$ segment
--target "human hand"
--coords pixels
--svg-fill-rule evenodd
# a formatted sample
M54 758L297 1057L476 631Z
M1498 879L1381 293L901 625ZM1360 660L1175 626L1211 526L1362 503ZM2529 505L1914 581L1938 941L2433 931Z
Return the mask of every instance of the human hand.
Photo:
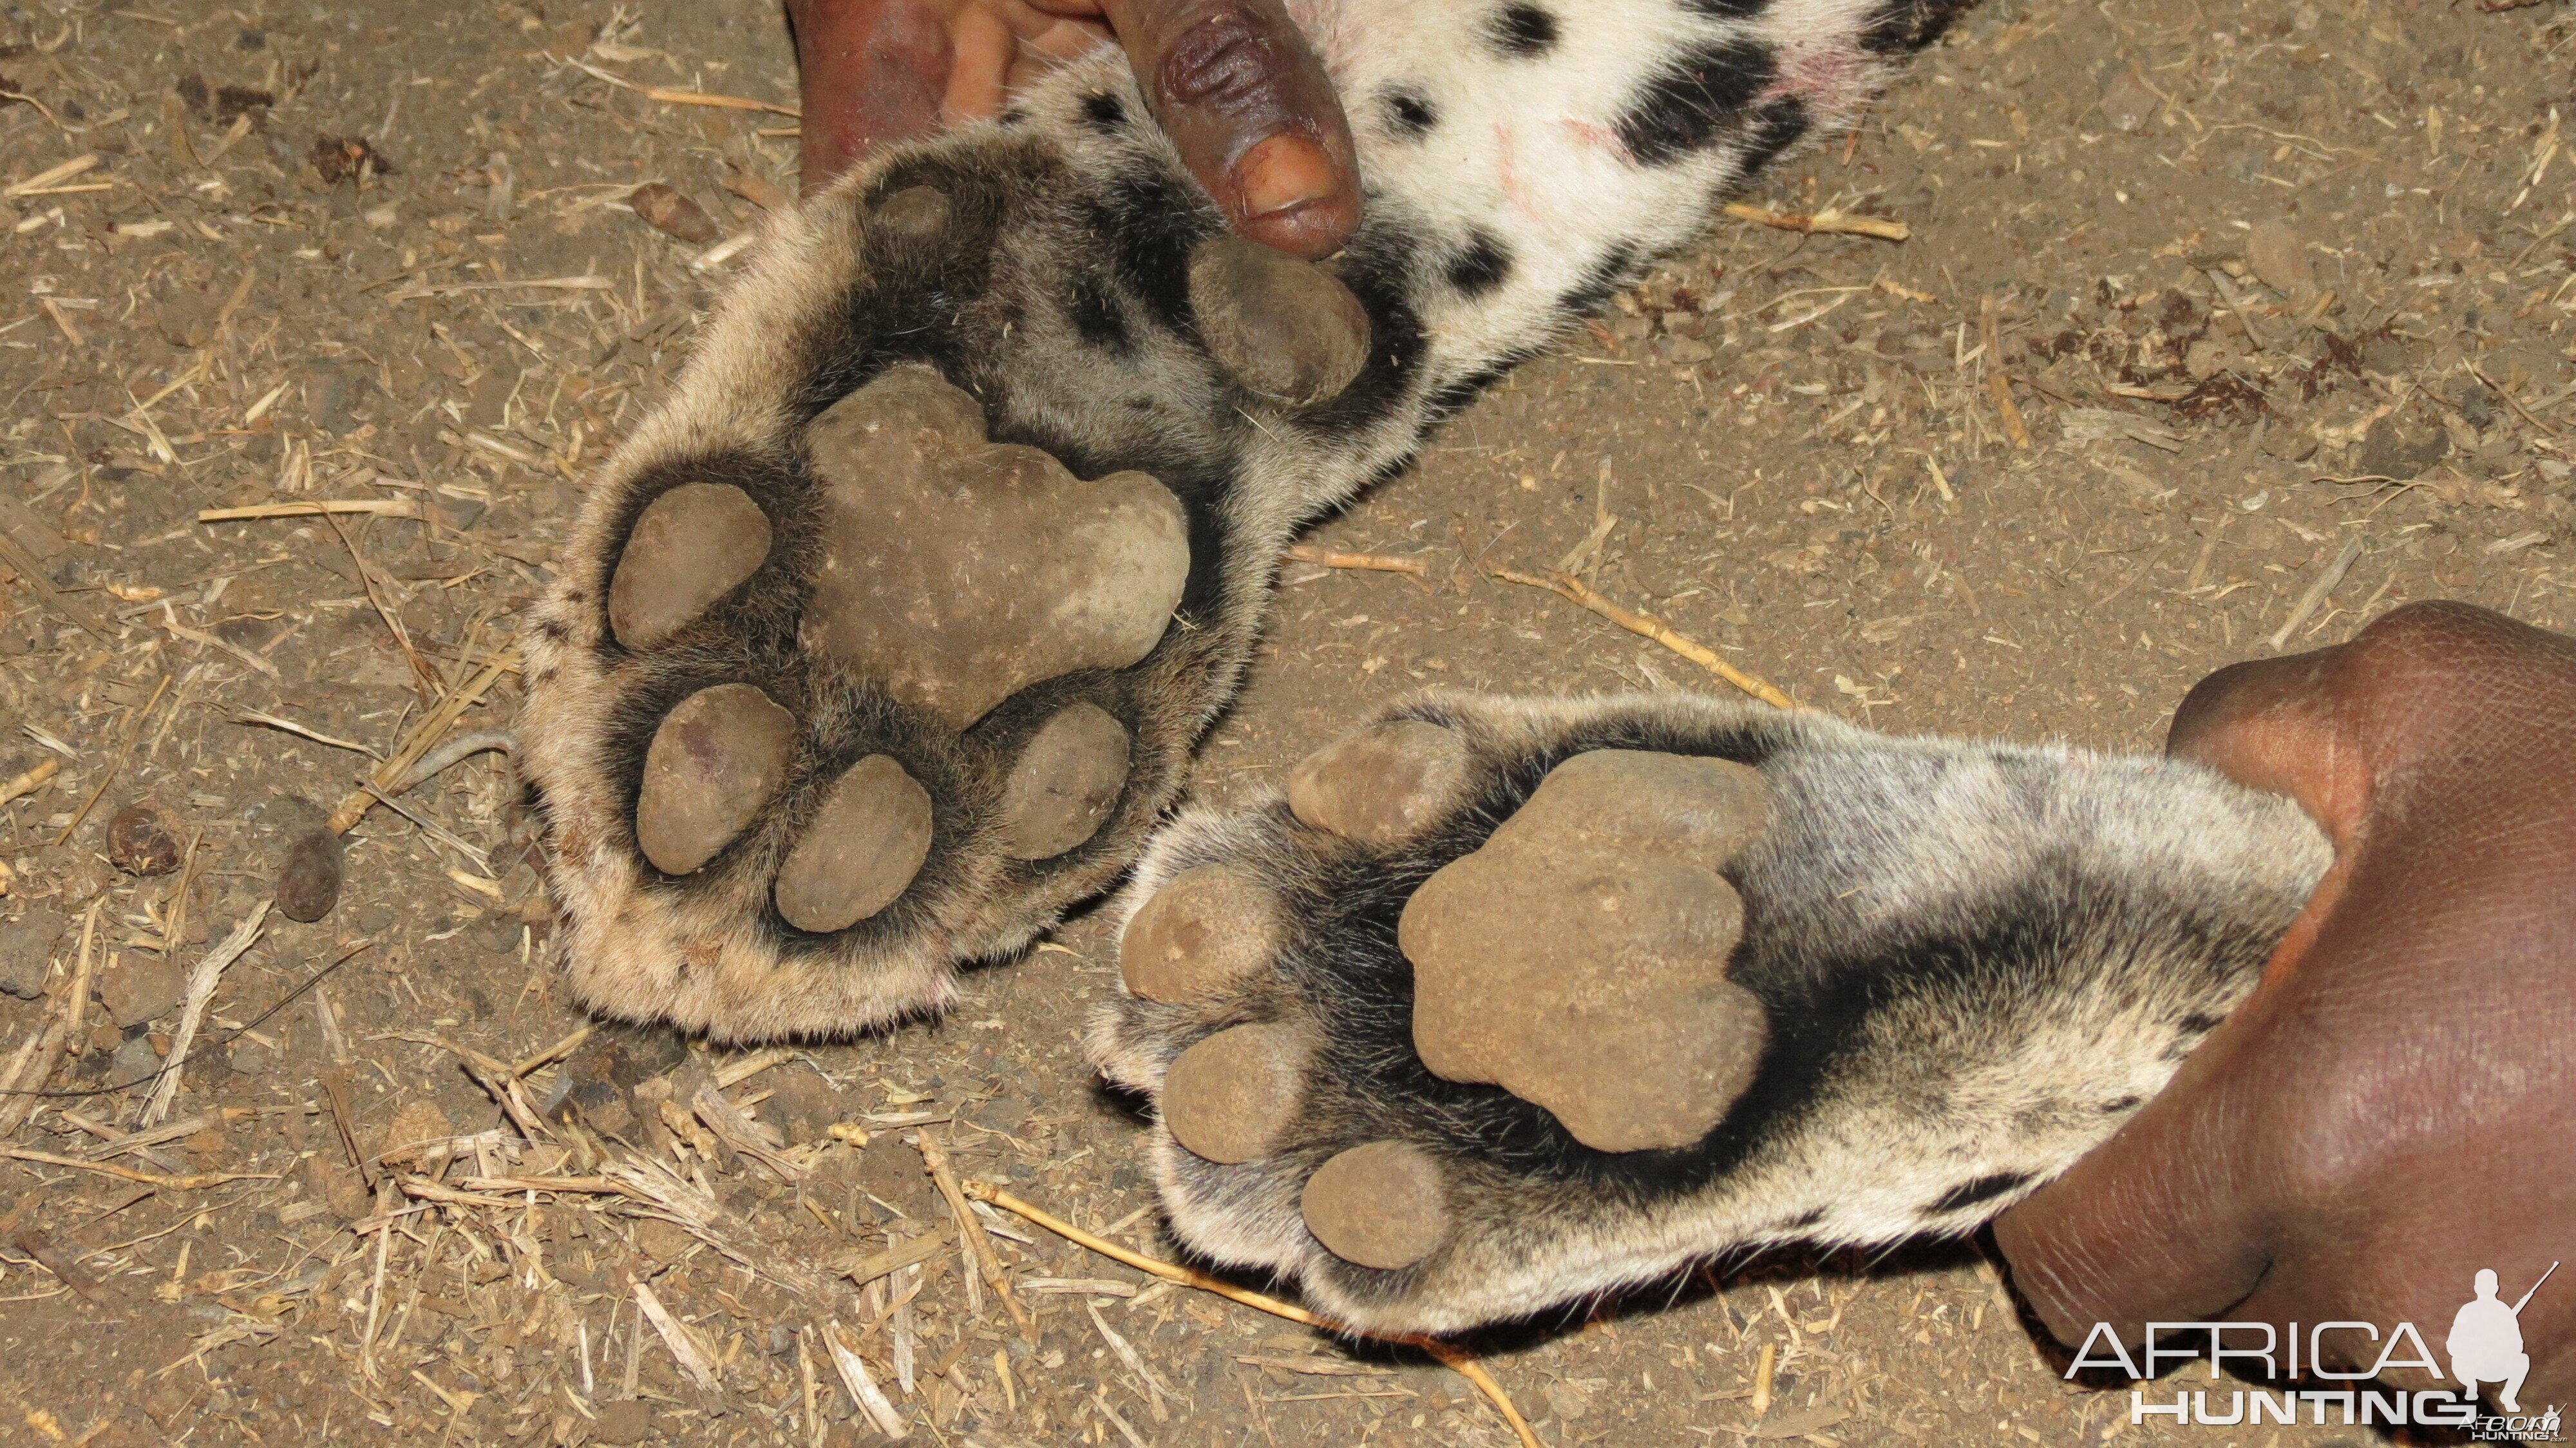
M1360 190L1347 122L1323 67L1278 0L788 0L803 86L801 162L804 187L812 191L859 160L872 146L999 113L1009 95L1051 66L1106 42L1123 44L1160 125L1239 235L1303 258L1317 259L1338 249L1359 223Z
M2556 1259L2576 1252L2576 843L2576 641L2465 604L2433 603L2398 608L2340 647L2222 669L2197 685L2176 713L2168 748L2252 786L2295 796L2334 839L2337 860L2268 966L2263 983L2120 1132L1996 1223L2016 1284L2057 1338L2078 1345L2101 1321L2135 1344L2149 1321L2414 1323L2453 1377L2441 1339L2481 1268L2499 1273L2508 1305ZM2576 1285L2563 1277L2534 1296L2518 1319L2530 1365L2523 1406L2576 1398ZM2325 1339L2374 1353L2355 1330Z

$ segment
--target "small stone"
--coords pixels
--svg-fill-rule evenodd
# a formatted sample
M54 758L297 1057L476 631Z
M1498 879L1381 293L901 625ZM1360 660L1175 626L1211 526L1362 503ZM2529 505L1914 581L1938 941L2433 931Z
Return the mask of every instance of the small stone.
M281 863L273 895L278 910L292 920L309 923L321 920L335 908L344 881L345 852L342 840L325 826L311 829L294 838Z
M2133 67L2122 67L2106 86L2100 98L2099 105L2105 120L2115 129L2122 132L2136 132L2154 118L2162 102Z
M1246 391L1293 408L1311 407L1339 396L1361 372L1370 351L1371 325L1365 308L1342 282L1324 269L1265 246L1226 234L1200 244L1191 254L1188 283L1192 311L1209 350Z
M2245 249L2246 262L2265 285L2286 296L2300 297L2313 290L2315 283L2314 271L2299 234L2292 227L2280 222L2268 222L2256 226L2247 237Z
M617 639L629 649L647 649L662 643L754 573L767 556L773 537L768 517L746 492L728 485L688 484L670 489L644 508L634 525L609 589L609 620Z
M2384 476L2401 482L2418 479L2452 451L2448 433L2437 427L2418 430L2403 426L2394 418L2383 418L2366 433L2360 453L2359 472L2366 476Z
M64 914L43 906L30 906L19 918L0 927L0 993L34 1001L43 995L54 944L62 937L70 921Z
M164 875L180 868L185 847L171 821L155 804L141 800L117 811L108 822L106 837L108 858L118 869L137 876Z
M413 1098L400 1106L379 1141L375 1160L388 1165L421 1161L436 1144L444 1142L455 1135L452 1125L436 1105L425 1098Z
M112 1083L128 1083L150 1078L161 1070L161 1057L147 1036L137 1035L123 1041L113 1052L110 1060L108 1081Z
M1436 821L1453 804L1465 778L1468 760L1465 742L1452 730L1426 721L1402 719L1376 723L1307 755L1292 769L1287 792L1291 812L1305 824L1369 844L1392 845L1409 841Z
M630 195L629 203L636 214L660 231L684 241L702 245L713 242L721 236L721 228L698 203L665 183L653 182L639 187Z
M1270 1156L1295 1118L1309 1053L1293 1027L1268 1023L1238 1026L1219 1032L1184 1051L1169 1067L1160 1099L1163 1122L1177 1143L1201 1158L1221 1164L1237 1164Z
M851 767L834 786L826 802L809 823L776 882L775 897L780 914L795 928L816 933L835 932L877 914L901 894L920 870L933 840L933 811L929 793L890 756L872 754Z
M1001 851L1010 858L1027 861L1054 858L1088 841L1111 815L1129 772L1129 732L1113 715L1093 704L1081 701L1057 712L1032 735L1005 783L1000 814Z
M185 976L177 964L137 951L120 952L114 967L99 975L95 990L118 1027L127 1028L157 1020L177 1009L185 994Z
M701 690L682 702L660 725L648 747L636 818L637 843L650 862L667 875L687 875L701 868L732 840L771 797L783 779L798 727L794 716L749 684L724 684Z
M1326 1162L1309 1180L1302 1194L1301 1211L1308 1228L1328 1251L1356 1265L1381 1270L1398 1270L1415 1264L1439 1248L1451 1233L1441 1169L1428 1152L1408 1142L1380 1141L1343 1151Z
M1279 946L1282 932L1276 903L1254 872L1236 864L1212 864L1181 872L1163 885L1128 921L1121 940L1121 971L1126 988L1136 997L1178 1005L1232 988L1267 970Z
M914 369L897 369L832 406L807 431L813 467L828 491L820 564L801 630L806 648L854 667L901 702L963 731L1011 693L1079 669L1121 669L1142 660L1159 643L1180 600L1190 567L1187 518L1178 500L1153 477L1129 471L1083 481L1034 447L987 445L973 399Z

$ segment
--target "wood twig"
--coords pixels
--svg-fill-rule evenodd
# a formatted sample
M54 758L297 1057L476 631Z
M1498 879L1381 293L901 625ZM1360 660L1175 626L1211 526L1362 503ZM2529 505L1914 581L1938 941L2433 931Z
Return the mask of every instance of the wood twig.
M104 895L92 901L84 917L74 972L65 995L56 999L53 1013L43 1029L31 1039L33 1056L21 1054L5 1079L0 1079L0 1090L10 1093L0 1099L0 1136L11 1134L26 1122L58 1063L64 1058L66 1042L80 1029L86 1016L96 961L96 926L106 900Z
M704 107L762 112L801 120L801 111L797 108L740 97L643 85L582 61L575 60L570 63L593 77L618 88L630 91L657 102Z
M0 561L31 587L44 602L71 622L103 643L113 643L117 634L106 622L81 603L62 593L44 574L41 561L0 527Z
M1577 579L1563 573L1552 573L1544 577L1506 569L1495 569L1492 575L1507 582L1546 589L1636 634L1645 637L1694 662L1723 681L1764 702L1787 710L1803 707L1770 683L1728 664L1712 650L1671 629L1661 621L1614 604Z
M152 1095L139 1120L143 1126L153 1125L168 1113L177 1093L189 1049L223 971L256 943L273 902L264 900L222 942L193 968L188 980L182 1016Z
M516 670L519 661L516 649L493 657L471 681L451 694L417 724L401 745L370 776L376 789L359 789L344 797L331 816L328 827L336 834L346 834L380 798L377 789L398 794L403 791L395 788L459 719L504 673Z
M2023 416L2011 396L2011 375L2003 368L1996 304L1990 293L1981 300L1980 329L1987 385L2007 435L2017 449L2028 450L2034 445Z
M915 1134L915 1143L931 1176L957 1219L961 1233L987 1285L993 1289L1029 1341L1036 1342L1036 1324L1011 1291L1010 1285L984 1226L975 1215L945 1153L927 1128Z
M209 1172L175 1175L143 1171L108 1162L96 1162L0 1143L0 1157L61 1168L95 1173L169 1190L198 1190L237 1181L281 1179L278 1173Z
M424 504L409 500L350 500L316 500L204 509L197 514L197 522L210 523L318 516L361 515L425 521L427 512Z
M1289 549L1287 556L1297 561L1332 569L1401 573L1418 577L1427 576L1429 566L1419 558L1380 554L1341 552L1310 544L1300 544Z
M48 757L0 786L0 804L6 804L40 789L58 775L62 766L59 758Z
M1810 214L1784 213L1745 203L1729 203L1724 209L1726 215L1736 219L1778 229L1808 234L1849 234L1896 242L1909 241L1911 233L1907 223L1890 219L1844 213L1832 208Z
M1138 1253L1075 1226L999 1188L983 1182L969 1182L961 1188L966 1196L1008 1211L1079 1246L1168 1282L1208 1292L1265 1313L1348 1337L1375 1337L1304 1308L1245 1289L1194 1269ZM1469 1380L1496 1408L1526 1448L1545 1448L1500 1384L1464 1349L1425 1334L1403 1334L1376 1339L1418 1348Z
M2275 652L2285 647L2290 637L2313 613L2340 582L2362 551L2361 539L2355 537L2347 540L2344 546L2329 562L2297 602L2287 620L2267 641Z

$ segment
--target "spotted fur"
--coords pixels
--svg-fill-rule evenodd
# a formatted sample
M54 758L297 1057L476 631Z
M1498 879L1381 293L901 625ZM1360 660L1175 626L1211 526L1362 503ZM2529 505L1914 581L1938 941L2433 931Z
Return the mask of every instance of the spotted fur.
M1094 1022L1092 1050L1111 1080L1153 1097L1178 1053L1219 1030L1248 1022L1289 1022L1316 1043L1289 1145L1265 1160L1219 1167L1153 1130L1149 1155L1176 1235L1208 1258L1292 1277L1322 1310L1369 1331L1452 1331L1655 1280L1712 1255L1790 1242L1872 1244L1973 1229L2117 1129L2251 986L2331 857L2324 836L2293 804L2166 759L1868 733L1818 714L1781 712L1676 695L1545 702L1450 693L1389 712L1457 730L1473 761L1458 804L1411 845L1369 848L1300 824L1278 797L1230 813L1192 806L1156 838L1119 904L1125 919L1181 870L1226 861L1251 869L1276 901L1284 935L1266 975L1182 1005L1125 997ZM1439 1080L1414 1053L1411 970L1395 944L1403 905L1435 869L1478 848L1560 761L1604 747L1714 757L1758 767L1769 789L1769 824L1759 843L1722 870L1744 899L1745 927L1727 974L1761 1001L1770 1032L1754 1082L1703 1140L1684 1150L1604 1153L1580 1144L1545 1110L1497 1088ZM1338 1150L1388 1139L1420 1144L1440 1161L1455 1230L1448 1245L1404 1271L1374 1271L1337 1259L1308 1233L1298 1208L1304 1181Z
M1435 424L1662 255L1692 241L1720 203L1790 145L1844 123L1900 53L1926 42L1967 0L1302 0L1291 7L1347 99L1369 198L1365 226L1331 267L1368 311L1375 341L1359 377L1336 398L1298 412L1239 388L1201 344L1186 287L1186 258L1222 221L1157 130L1122 60L1105 53L1056 72L999 121L894 151L781 218L705 332L673 392L600 470L529 639L522 769L550 843L569 981L583 1003L610 1016L668 1021L727 1040L847 1032L947 1004L960 963L1008 955L1119 875L1179 788L1190 748L1237 687L1261 625L1277 560L1298 527L1406 463ZM1189 589L1162 643L1139 665L1040 682L959 735L897 705L880 686L807 657L796 639L815 564L815 488L802 431L818 414L893 362L926 360L981 400L994 438L1043 447L1084 477L1137 468L1159 477L1188 509L1193 557ZM661 875L637 851L633 821L645 746L662 714L694 689L753 682L796 715L800 732L787 784L709 866L683 879ZM841 768L870 753L891 754L932 793L934 844L919 877L885 913L828 936L794 931L770 905L769 883ZM762 503L778 542L763 568L665 645L641 653L620 646L604 622L606 587L638 513L671 486L728 481ZM998 853L994 817L1000 784L1039 719L1077 699L1108 709L1134 739L1132 771L1111 819L1085 846L1028 864ZM949 203L935 234L916 234L879 217L888 196L926 185Z

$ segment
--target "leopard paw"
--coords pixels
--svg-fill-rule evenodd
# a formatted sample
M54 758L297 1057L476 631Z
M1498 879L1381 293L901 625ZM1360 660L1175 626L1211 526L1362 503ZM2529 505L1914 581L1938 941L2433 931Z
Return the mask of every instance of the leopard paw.
M1368 382L1372 313L1330 272L1281 256L1246 257L1208 204L1175 194L1150 216L1075 217L1134 162L1068 154L1047 139L988 130L921 148L804 205L726 302L672 396L603 469L532 633L522 767L548 831L570 981L585 1005L612 1017L662 1020L723 1039L843 1032L946 1005L960 964L1010 953L1117 877L1182 784L1191 746L1240 679L1289 532L1314 504L1301 488L1362 477L1387 444L1346 419L1282 465L1251 455ZM1116 342L1084 340L1105 312L1119 322Z
M1109 1078L1154 1100L1151 1158L1177 1236L1212 1259L1291 1275L1324 1310L1364 1331L1449 1331L1657 1278L1708 1254L1793 1240L1850 1245L1973 1228L2116 1128L2250 986L2327 861L2326 843L2296 807L2169 761L1873 735L1826 718L1667 696L1553 704L1442 695L1397 711L1298 765L1282 797L1231 815L1192 809L1156 838L1125 901L1124 996L1094 1024L1093 1048Z

